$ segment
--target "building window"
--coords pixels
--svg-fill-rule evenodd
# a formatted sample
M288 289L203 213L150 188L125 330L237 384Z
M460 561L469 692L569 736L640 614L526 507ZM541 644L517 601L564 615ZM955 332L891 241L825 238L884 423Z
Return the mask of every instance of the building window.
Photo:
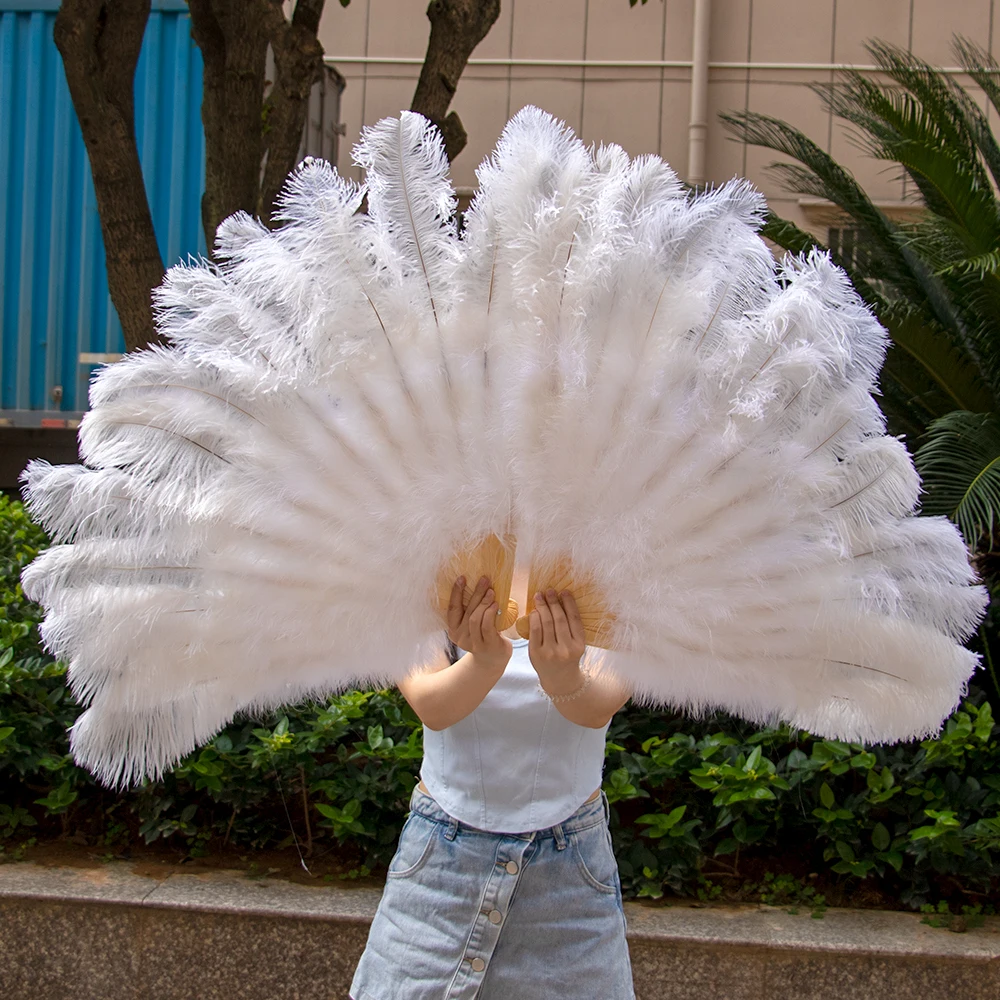
M827 244L836 262L860 274L866 274L870 273L871 256L870 251L864 246L861 231L855 228L847 227L830 227L828 231Z

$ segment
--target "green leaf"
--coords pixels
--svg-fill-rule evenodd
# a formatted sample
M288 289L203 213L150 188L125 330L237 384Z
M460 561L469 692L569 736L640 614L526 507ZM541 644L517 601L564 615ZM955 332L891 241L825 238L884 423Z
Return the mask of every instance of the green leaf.
M901 871L904 859L902 854L897 851L888 851L878 855L880 859L884 860L893 867L896 872Z
M875 848L880 851L884 851L889 847L891 840L889 832L883 823L877 823L873 830L871 837L872 843Z
M835 797L833 791L825 781L820 788L820 800L824 807L831 810L835 804Z
M974 413L955 411L935 421L929 426L925 443L916 452L914 460L924 482L925 494L921 504L923 512L929 514L945 514L956 523L970 546L978 545L982 537L995 531L1000 510L1000 415L991 413Z
M988 702L984 702L977 712L974 730L976 736L980 741L985 742L989 740L992 734L994 723L991 706Z
M725 838L718 844L714 852L714 856L718 856L733 853L739 845L739 842L734 838Z
M15 730L14 727L2 727L0 730L0 741L2 741L9 737Z

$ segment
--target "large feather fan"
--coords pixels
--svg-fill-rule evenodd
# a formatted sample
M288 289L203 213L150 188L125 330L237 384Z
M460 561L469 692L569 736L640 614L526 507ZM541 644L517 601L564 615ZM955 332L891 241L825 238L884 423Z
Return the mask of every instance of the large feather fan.
M398 680L443 640L440 595L459 572L490 571L505 606L513 560L530 552L533 585L569 585L578 593L602 665L627 681L641 701L697 711L719 706L755 721L783 719L815 733L855 741L890 741L933 733L955 705L978 661L962 646L985 607L958 532L943 518L915 517L919 483L903 443L887 435L872 394L885 349L885 334L825 254L776 262L758 234L764 201L742 180L693 196L655 156L629 160L618 146L590 150L550 116L528 107L512 120L479 175L479 192L459 234L441 138L425 120L409 112L366 131L355 153L368 178L360 188L319 162L305 162L288 181L277 232L239 214L220 226L215 262L174 267L156 296L158 325L171 344L131 355L98 374L80 432L81 466L31 465L26 475L30 506L57 542L23 574L27 592L45 606L44 641L68 665L72 690L87 708L70 733L74 758L112 786L157 776L243 710L263 710L358 684Z

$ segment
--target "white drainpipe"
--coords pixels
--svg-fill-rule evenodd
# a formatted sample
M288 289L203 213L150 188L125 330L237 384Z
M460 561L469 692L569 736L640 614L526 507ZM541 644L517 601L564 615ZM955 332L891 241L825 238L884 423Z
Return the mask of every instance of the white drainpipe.
M708 126L708 83L711 13L711 0L695 0L692 45L691 105L689 127L689 143L688 182L694 185L704 184L706 178L706 153Z

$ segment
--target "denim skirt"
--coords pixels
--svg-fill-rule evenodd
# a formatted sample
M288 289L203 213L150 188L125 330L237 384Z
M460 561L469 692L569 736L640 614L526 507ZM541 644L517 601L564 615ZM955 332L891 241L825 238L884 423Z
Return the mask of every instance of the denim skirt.
M500 834L469 827L442 811L433 798L416 788L369 937L351 986L351 1000L551 1000L567 996L579 1000L634 1000L619 877L608 828L608 805L603 793L557 826L524 834Z

